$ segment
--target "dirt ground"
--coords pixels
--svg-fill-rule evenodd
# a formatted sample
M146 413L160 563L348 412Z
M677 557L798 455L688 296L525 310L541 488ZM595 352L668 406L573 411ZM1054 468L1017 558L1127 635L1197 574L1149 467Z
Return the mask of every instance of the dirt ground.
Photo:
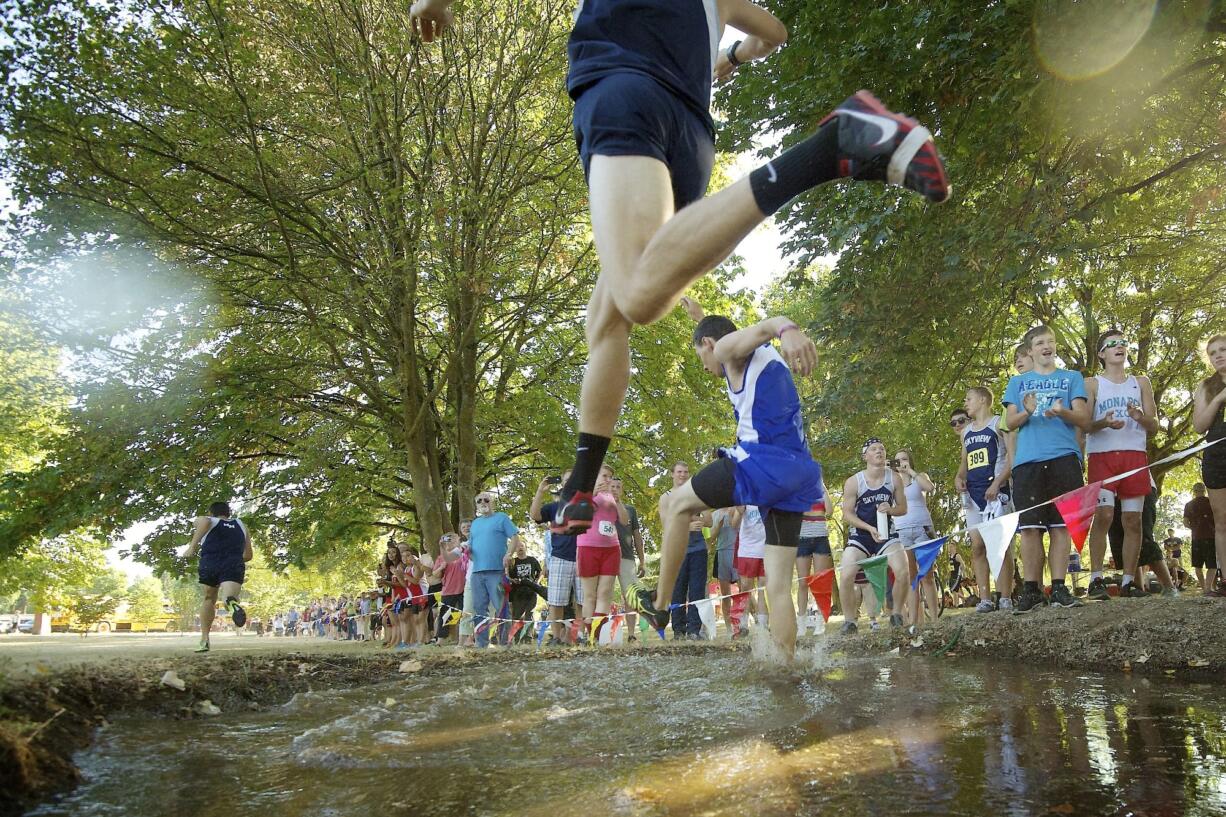
M226 712L280 705L298 692L380 682L407 672L430 674L491 661L569 660L586 654L578 649L520 647L479 652L442 646L409 652L389 652L368 644L247 636L215 636L210 654L193 655L194 635L116 635L102 636L0 637L0 815L18 814L53 793L73 787L79 778L72 755L91 743L95 729L116 713L138 711L154 718L201 718L204 700ZM957 611L912 638L896 628L869 632L864 621L859 635L837 636L839 621L831 621L827 634L830 654L928 656L949 660L972 658L1067 667L1073 671L1124 672L1211 681L1226 678L1226 601L1186 596L1180 599L1111 600L1072 610L1044 609L1022 616L1002 612L987 614ZM614 649L655 652L667 661L667 653L749 649L745 642L671 644L657 641ZM160 683L165 671L173 669L186 685L182 691Z

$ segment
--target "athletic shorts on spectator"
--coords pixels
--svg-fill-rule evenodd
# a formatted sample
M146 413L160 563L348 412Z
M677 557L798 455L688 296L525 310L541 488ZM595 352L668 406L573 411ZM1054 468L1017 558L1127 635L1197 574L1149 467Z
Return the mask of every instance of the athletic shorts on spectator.
M1067 526L1054 504L1045 504L1038 508L1032 507L1052 500L1066 493L1083 487L1082 464L1078 454L1070 454L1054 459L1020 464L1013 469L1014 504L1024 510L1019 519L1019 529L1049 529Z
M618 576L620 572L621 555L619 546L578 546L577 551L577 558L578 574L580 578L587 578L603 576Z

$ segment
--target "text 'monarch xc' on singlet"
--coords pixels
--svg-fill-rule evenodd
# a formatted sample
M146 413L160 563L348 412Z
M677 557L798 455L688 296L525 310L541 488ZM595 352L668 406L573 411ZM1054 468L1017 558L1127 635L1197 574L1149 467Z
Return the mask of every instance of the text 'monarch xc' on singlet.
M1105 418L1108 411L1113 412L1113 419L1125 421L1122 429L1105 428L1086 434L1086 450L1088 454L1115 451L1147 451L1148 433L1139 423L1130 417L1127 410L1130 403L1142 405L1140 385L1135 376L1131 374L1123 383L1117 384L1102 376L1096 377L1097 389L1092 419L1097 421Z
M639 73L652 78L667 88L702 118L713 137L714 127L709 111L714 67L722 32L716 0L580 0L568 44L569 67L567 91L574 100L588 87L606 76L621 72Z

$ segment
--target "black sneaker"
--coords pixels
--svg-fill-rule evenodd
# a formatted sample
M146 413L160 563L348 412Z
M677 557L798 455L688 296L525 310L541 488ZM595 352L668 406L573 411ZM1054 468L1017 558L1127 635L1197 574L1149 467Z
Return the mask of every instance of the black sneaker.
M630 607L643 616L657 630L662 630L667 626L669 619L669 612L665 610L656 610L653 595L642 583L635 583L631 588L629 603Z
M1101 577L1092 580L1089 585L1087 594L1087 598L1094 600L1107 600L1111 599L1105 580Z
M823 125L833 119L838 118L838 170L841 176L862 180L875 180L903 186L921 194L934 203L944 202L949 196L951 190L942 162L929 131L913 119L896 114L888 109L868 91L861 90L846 100L819 124Z
M1023 590L1013 610L1014 614L1025 614L1045 605L1046 601L1042 592L1036 589L1023 589Z
M1055 585L1052 589L1050 603L1054 607L1069 608L1084 607L1084 602L1074 597L1065 585Z
M902 627L904 624L904 620L902 614L892 613L889 618L890 627Z
M840 630L841 634L852 634L856 633L858 628L855 622L851 621L845 621Z
M1127 598L1146 598L1149 594L1142 588L1134 582L1129 583L1120 587L1120 596Z
M557 510L551 526L551 532L563 535L575 535L586 531L592 524L595 510L592 493L575 491Z
M245 625L247 618L245 611L238 603L234 597L228 597L225 602L225 608L229 613L233 623L236 628L241 628Z

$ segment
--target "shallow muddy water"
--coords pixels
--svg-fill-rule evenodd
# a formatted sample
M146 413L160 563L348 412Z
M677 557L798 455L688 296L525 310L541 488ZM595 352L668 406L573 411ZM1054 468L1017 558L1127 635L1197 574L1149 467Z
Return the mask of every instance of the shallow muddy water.
M593 654L561 660L489 664L359 688L300 694L283 706L257 713L228 713L206 720L180 722L130 716L112 723L77 761L87 781L70 796L32 812L38 815L211 815L255 816L408 815L809 815L1226 815L1226 688L1214 685L1026 667L910 658L856 660L807 655L801 672L764 666L745 653L718 651L702 654Z

